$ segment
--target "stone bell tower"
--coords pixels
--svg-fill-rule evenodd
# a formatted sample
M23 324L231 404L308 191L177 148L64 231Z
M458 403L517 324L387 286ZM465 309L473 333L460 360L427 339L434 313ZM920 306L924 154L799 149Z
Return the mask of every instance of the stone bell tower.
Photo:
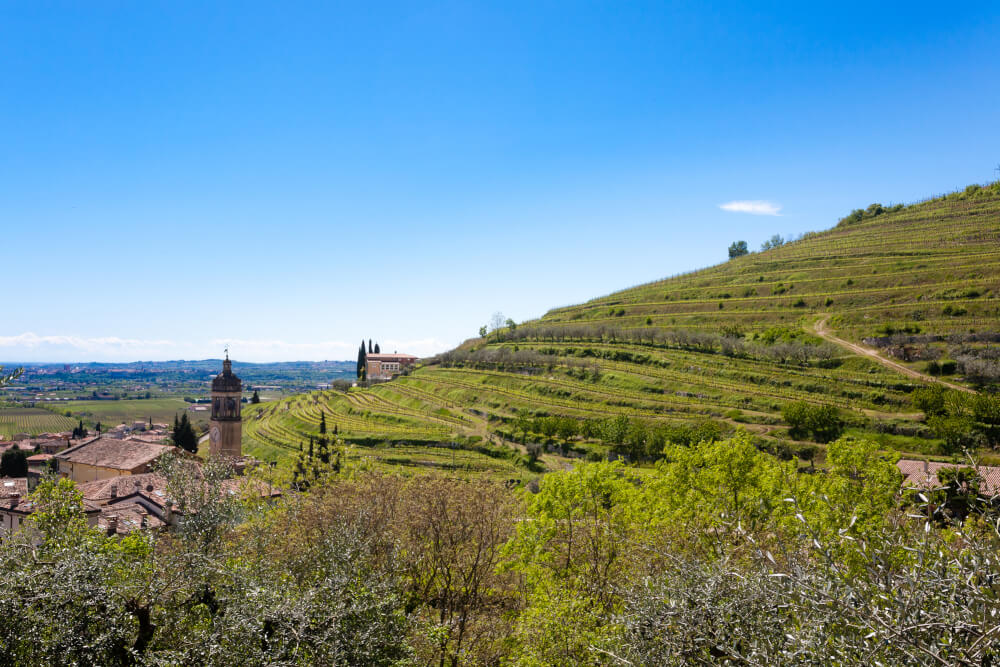
M213 379L211 388L212 408L210 427L210 456L235 458L242 457L241 436L241 409L242 387L240 379L233 374L227 348L222 372Z

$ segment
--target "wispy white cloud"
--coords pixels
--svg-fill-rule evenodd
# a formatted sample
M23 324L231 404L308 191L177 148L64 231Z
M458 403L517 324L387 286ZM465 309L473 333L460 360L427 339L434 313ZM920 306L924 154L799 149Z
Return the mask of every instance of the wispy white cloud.
M139 348L170 348L176 345L173 341L165 340L155 340L125 339L117 337L83 337L68 335L39 335L32 332L27 332L12 336L0 336L0 347L32 349L47 346L67 347L84 351L105 351L109 349L125 350Z
M737 200L718 205L720 209L732 212L746 213L754 215L759 215L780 216L782 205L764 200Z

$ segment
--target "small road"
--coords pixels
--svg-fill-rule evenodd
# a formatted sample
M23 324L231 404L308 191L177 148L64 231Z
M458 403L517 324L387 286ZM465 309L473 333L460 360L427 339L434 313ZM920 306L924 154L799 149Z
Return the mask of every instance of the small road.
M828 315L814 323L813 330L818 336L851 352L871 359L889 368L914 379L929 383L936 383L952 389L969 393L977 393L972 389L945 381L912 369L904 365L881 356L876 350L844 340L832 334L827 325Z

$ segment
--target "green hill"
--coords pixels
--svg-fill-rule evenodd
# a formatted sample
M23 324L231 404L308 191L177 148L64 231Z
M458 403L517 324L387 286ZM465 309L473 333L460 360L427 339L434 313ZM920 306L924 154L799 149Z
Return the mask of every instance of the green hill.
M410 375L367 389L315 392L247 409L244 449L267 460L291 461L310 435L316 435L321 413L351 447L349 457L365 456L380 464L446 468L466 474L524 476L526 452L543 452L534 469L565 466L567 456L604 457L609 451L654 452L664 438L683 439L720 429L745 428L756 436L759 446L783 455L811 459L822 436L789 429L781 410L792 403L836 407L848 431L876 434L887 448L930 455L939 454L941 442L930 433L910 401L913 390L933 380L963 387L995 381L996 365L988 343L1000 329L1000 183L966 190L910 206L857 210L830 230L701 270L616 292L579 305L554 309L539 319L466 342L456 350L427 361Z

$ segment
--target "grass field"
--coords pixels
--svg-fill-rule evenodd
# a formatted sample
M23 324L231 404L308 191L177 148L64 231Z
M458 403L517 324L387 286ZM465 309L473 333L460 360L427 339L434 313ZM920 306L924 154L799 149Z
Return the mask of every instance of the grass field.
M9 440L14 434L25 433L32 435L48 432L58 432L70 430L76 425L76 420L38 408L0 407L0 436Z
M651 422L694 423L707 418L748 429L764 442L788 439L780 409L792 400L836 406L847 419L853 433L878 433L885 446L915 453L935 453L933 438L891 435L898 426L919 430L921 416L911 407L910 393L924 382L816 337L815 327L822 321L838 336L851 342L899 331L940 336L1000 331L1000 185L986 190L972 190L843 224L774 249L747 255L703 270L627 289L575 306L556 308L539 319L482 339L475 339L390 383L344 392L327 391L295 396L246 411L245 445L284 459L297 454L299 444L316 433L321 413L347 440L362 444L397 443L396 454L371 446L372 455L406 466L425 456L431 465L445 466L426 445L474 436L512 439L512 424L517 414L566 416L581 421L627 415ZM961 384L966 378L952 375L948 380Z

